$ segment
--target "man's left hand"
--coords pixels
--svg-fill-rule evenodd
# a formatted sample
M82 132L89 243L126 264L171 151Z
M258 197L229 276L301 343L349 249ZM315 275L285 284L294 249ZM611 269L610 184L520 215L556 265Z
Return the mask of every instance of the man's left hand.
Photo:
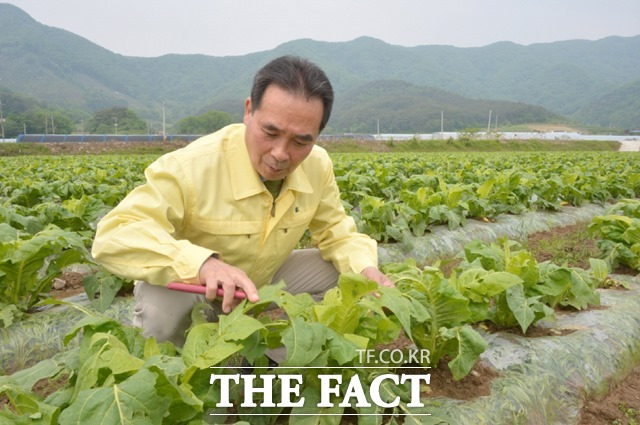
M383 286L392 288L395 287L394 283L384 274L376 267L371 266L362 270L361 274L367 278L376 282L380 285Z

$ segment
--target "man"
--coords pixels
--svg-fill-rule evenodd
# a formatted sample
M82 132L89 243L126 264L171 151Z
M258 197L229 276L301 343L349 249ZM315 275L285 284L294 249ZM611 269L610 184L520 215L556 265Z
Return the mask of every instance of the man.
M213 304L217 312L230 312L240 301L234 298L235 290L243 290L250 302L258 302L257 287L283 279L290 293L308 292L318 297L337 283L338 273L360 273L382 285L394 286L377 268L376 242L367 236L357 233L353 219L347 216L341 204L331 162L326 152L314 144L329 118L333 102L333 90L324 72L315 65L301 58L286 56L272 61L256 73L250 97L245 101L244 124L231 125L195 141L185 148L165 155L149 166L145 173L147 182L135 189L99 223L92 253L94 258L115 274L138 280L134 292L137 302L134 312L134 325L144 328L143 335L180 345L184 344L184 333L190 324L190 313L194 303L215 300L218 287L223 289L221 304ZM206 296L170 291L164 286L170 282L182 282L206 286ZM318 249L294 250L306 229L310 230L313 243Z

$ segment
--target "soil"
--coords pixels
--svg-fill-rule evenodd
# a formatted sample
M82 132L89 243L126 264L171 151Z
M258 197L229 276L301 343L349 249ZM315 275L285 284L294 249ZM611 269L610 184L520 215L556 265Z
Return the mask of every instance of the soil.
M442 359L436 367L430 369L431 381L429 388L423 395L430 397L445 397L460 400L469 400L477 397L490 395L491 391L491 382L500 375L497 371L485 365L481 362L476 363L469 374L459 381L454 380L447 364L449 359Z
M420 365L414 364L406 364L403 366L415 366L415 369L403 369L409 373L422 374L428 373L431 375L429 388L422 395L428 397L446 397L461 400L469 400L477 397L490 395L491 382L495 378L499 376L498 372L488 367L481 362L477 362L472 369L469 374L459 381L454 380L449 368L447 364L450 359L444 358L439 361L437 365L425 371ZM403 331L396 340L389 344L382 345L376 348L380 350L385 349L389 350L404 349L415 346Z
M587 401L582 410L579 425L608 425L612 424L621 425L626 425L637 424L640 419L640 366L635 369L621 382L614 385L609 393L602 399L595 398Z
M166 153L185 146L189 143L184 141L160 142L114 142L85 142L71 143L67 142L55 143L44 143L40 144L53 155L74 155L78 154L83 155L109 154L120 153Z
M51 379L47 378L43 378L36 382L32 388L33 393L37 394L44 399L66 385L69 378L69 374L65 374Z
M610 392L603 397L595 397L588 399L580 413L580 420L579 425L627 425L638 424L640 420L640 365L621 381L612 386ZM586 225L577 225L556 229L546 232L540 232L529 236L528 244L530 249L535 250L535 246L542 246L549 241L561 239L572 239L569 237ZM593 253L592 257L597 257L599 253L595 240L588 238L581 241L580 246L573 247L569 246L565 248L570 254L572 250L583 254L575 256L575 262L568 266L589 269L588 257L585 259L585 253ZM626 266L618 266L613 273L637 276L638 272ZM553 260L548 254L535 252L537 261ZM590 309L599 309L606 308L606 306L590 306ZM613 287L611 289L625 290L620 287Z
M54 298L61 299L73 296L84 292L83 280L85 275L75 272L65 272L58 278L66 283L65 284L64 288L60 289L51 288L50 295Z
M65 386L69 378L68 373L52 379L46 378L40 379L32 388L32 392L44 399L58 390ZM0 411L6 407L12 412L17 413L13 405L9 403L9 397L4 393L0 398Z
M6 408L5 407L5 406L9 406L7 407L12 413L16 413L15 408L10 404L9 403L9 399L7 395L6 394L2 394L4 395L0 396L0 411Z

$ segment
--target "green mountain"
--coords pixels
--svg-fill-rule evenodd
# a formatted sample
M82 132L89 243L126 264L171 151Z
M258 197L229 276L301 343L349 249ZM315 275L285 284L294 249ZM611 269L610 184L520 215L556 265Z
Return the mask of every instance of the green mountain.
M169 123L214 107L239 117L255 71L270 59L285 54L298 54L309 58L323 67L330 77L336 90L336 113L330 124L335 131L348 131L366 121L347 122L346 118L368 113L379 115L390 128L399 128L408 123L420 123L420 127L404 128L402 132L420 132L432 127L432 118L409 119L397 110L399 102L391 102L391 91L402 92L405 111L428 109L414 114L426 116L442 109L451 121L470 122L471 112L457 118L453 115L460 105L476 98L485 103L483 117L472 126L485 127L490 99L536 105L565 116L590 120L589 106L605 96L613 96L610 109L598 112L596 116L613 116L630 105L620 95L626 93L624 88L640 79L640 37L610 37L596 41L578 40L523 46L507 42L476 48L458 48L450 46L432 46L404 47L391 45L369 37L338 43L298 40L283 44L272 50L243 56L215 57L200 55L167 55L155 58L128 57L111 52L72 33L40 24L20 9L8 4L0 4L0 84L16 93L56 106L90 112L115 106L125 106L136 111L142 118L159 122L164 101ZM495 104L500 119L515 111L537 114L542 112L525 105ZM640 127L633 114L622 114L629 117L615 121L621 128ZM412 86L391 88L379 81L401 80ZM385 103L366 94L381 91L385 94ZM354 98L365 99L369 106L353 102ZM411 99L417 103L411 105L406 102ZM512 117L508 121L523 121Z
M381 133L405 133L407 128L414 129L416 133L424 133L439 132L441 128L441 121L444 116L444 131L462 130L477 127L481 130L487 128L490 110L492 114L491 126L493 128L497 119L499 125L510 125L537 122L562 121L563 117L552 113L544 108L527 104L507 101L483 100L471 99L436 89L418 86L399 80L380 80L366 83L341 95L336 100L336 108L328 130L336 129L356 133L375 133L379 124Z
M603 127L636 129L640 128L640 79L624 85L602 96L586 105L576 114L576 118L584 122L594 123Z

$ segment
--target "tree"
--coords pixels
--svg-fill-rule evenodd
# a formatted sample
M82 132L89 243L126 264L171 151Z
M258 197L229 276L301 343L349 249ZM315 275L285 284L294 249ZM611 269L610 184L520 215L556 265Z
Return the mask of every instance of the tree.
M69 134L74 132L76 126L72 119L62 112L39 108L35 109L30 109L22 113L12 113L7 117L5 125L5 130L7 137L15 137L19 134L25 132L29 134Z
M216 131L234 122L233 118L229 113L212 110L198 116L192 116L181 119L177 125L178 133L183 134L208 134Z
M48 108L43 104L34 99L13 92L5 88L0 87L0 100L2 107L4 122L5 137L14 138L18 135L25 132L30 133L48 133L67 134L73 132L75 128L73 121L66 112Z
M95 113L88 123L88 132L95 134L112 134L116 133L123 134L143 134L148 132L147 125L144 121L139 118L135 112L123 107L116 107L102 110Z

